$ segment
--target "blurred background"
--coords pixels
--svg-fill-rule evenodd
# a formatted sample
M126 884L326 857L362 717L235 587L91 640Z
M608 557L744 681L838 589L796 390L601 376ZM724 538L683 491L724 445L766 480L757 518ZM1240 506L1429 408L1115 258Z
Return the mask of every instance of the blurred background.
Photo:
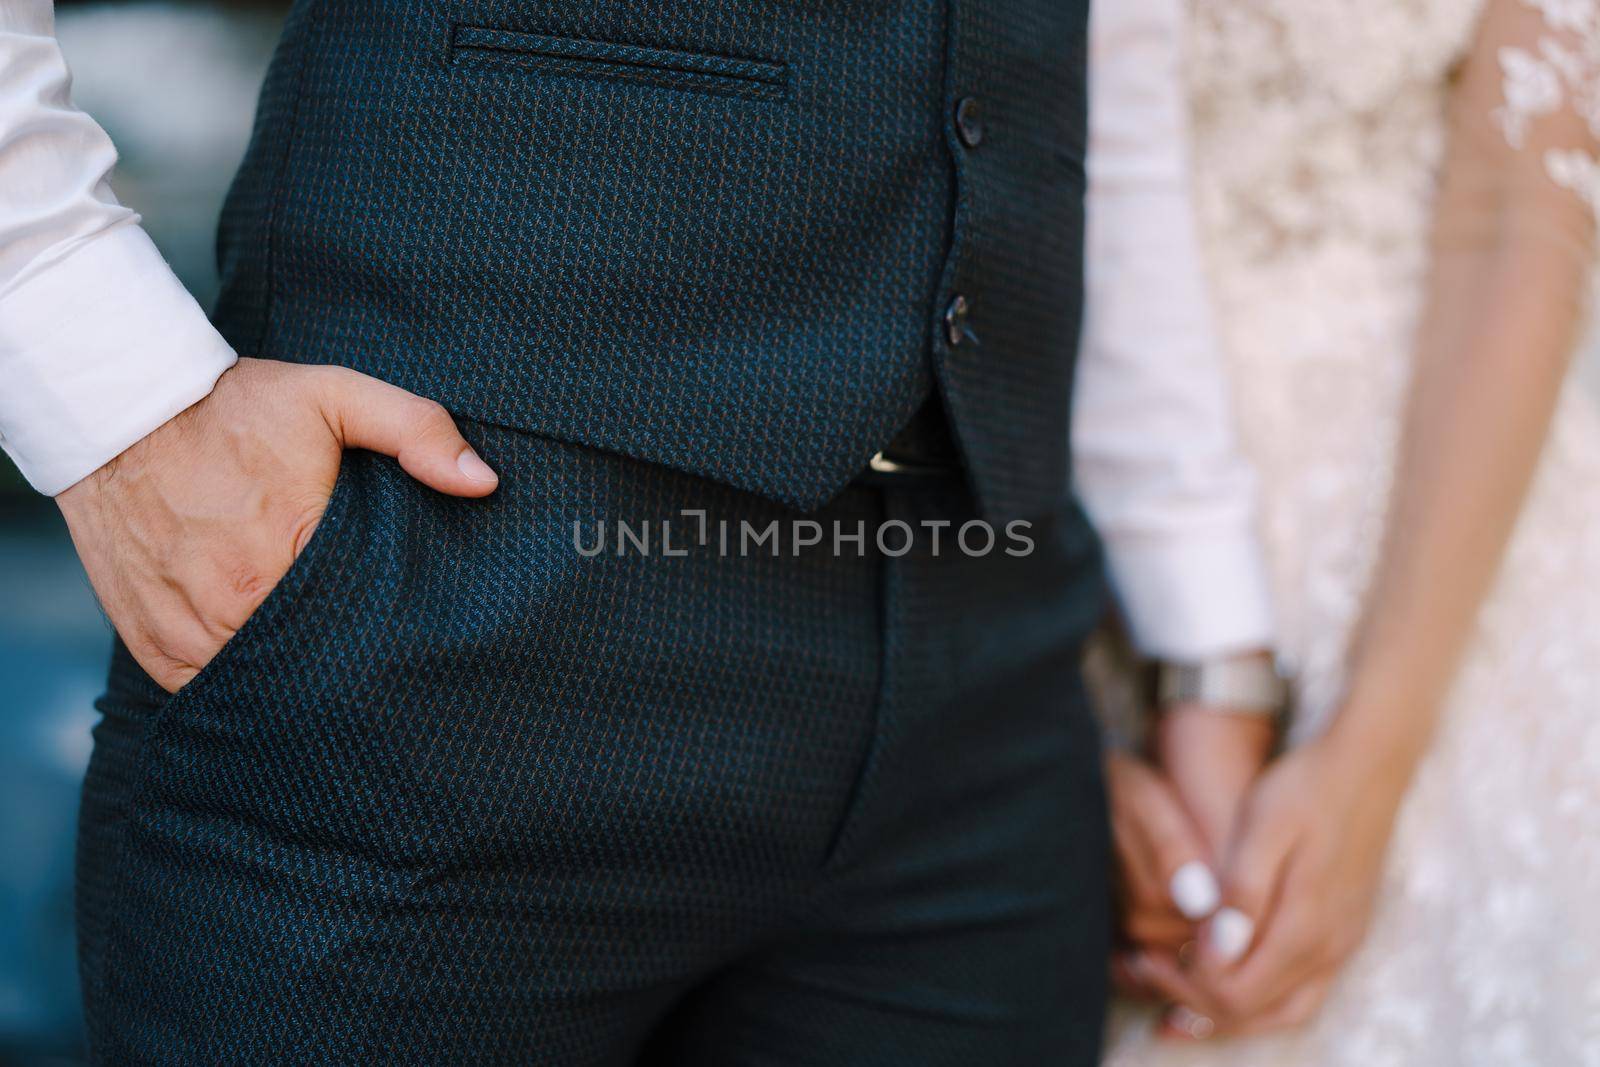
M80 1062L82 1048L72 927L71 873L78 786L89 755L94 700L102 684L109 636L53 503L30 492L6 459L0 455L0 1064L33 1067ZM74 76L74 99L109 131L122 156L113 182L120 199L143 214L145 226L181 278L208 309L218 289L212 244L223 195L247 143L257 92L287 3L58 2L58 34Z

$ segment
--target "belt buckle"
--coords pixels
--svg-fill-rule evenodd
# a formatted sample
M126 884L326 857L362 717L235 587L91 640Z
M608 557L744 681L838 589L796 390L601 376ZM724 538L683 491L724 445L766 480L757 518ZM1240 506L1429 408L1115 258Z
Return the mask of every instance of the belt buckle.
M897 459L880 450L872 456L868 464L869 471L875 476L892 480L911 479L948 478L956 472L952 466Z

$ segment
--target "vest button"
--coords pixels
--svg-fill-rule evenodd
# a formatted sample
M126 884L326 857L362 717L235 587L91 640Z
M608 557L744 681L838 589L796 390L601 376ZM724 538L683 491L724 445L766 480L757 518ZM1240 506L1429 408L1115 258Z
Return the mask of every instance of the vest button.
M981 105L977 98L969 96L960 100L955 111L956 128L962 142L968 149L976 149L982 142L986 132L982 117Z
M968 342L977 341L976 336L969 323L970 303L964 295L956 294L947 305L944 316L947 340L953 348Z

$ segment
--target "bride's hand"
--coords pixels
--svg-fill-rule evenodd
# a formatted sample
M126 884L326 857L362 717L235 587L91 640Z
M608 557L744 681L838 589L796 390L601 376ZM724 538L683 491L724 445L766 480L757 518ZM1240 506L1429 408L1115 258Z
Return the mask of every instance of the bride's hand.
M1211 853L1201 833L1170 782L1158 769L1137 756L1114 750L1105 754L1105 771L1110 808L1115 871L1118 888L1118 931L1123 942L1142 950L1174 953L1194 936L1195 923L1211 913L1220 901L1220 888L1214 876Z
M1331 734L1288 753L1263 775L1246 805L1223 871L1225 910L1212 920L1194 978L1207 992L1216 1033L1242 1034L1301 1026L1318 1012L1335 975L1361 942L1369 922L1396 813L1410 777L1410 760L1389 757L1355 739ZM1229 907L1244 918L1225 914Z
M1165 707L1151 731L1151 762L1119 752L1108 753L1106 767L1119 878L1119 933L1123 946L1113 960L1113 976L1126 995L1200 1003L1201 995L1184 977L1179 952L1197 939L1197 926L1219 903L1220 891L1212 871L1235 825L1239 808L1270 753L1276 734L1272 723L1258 716L1230 714L1194 703Z

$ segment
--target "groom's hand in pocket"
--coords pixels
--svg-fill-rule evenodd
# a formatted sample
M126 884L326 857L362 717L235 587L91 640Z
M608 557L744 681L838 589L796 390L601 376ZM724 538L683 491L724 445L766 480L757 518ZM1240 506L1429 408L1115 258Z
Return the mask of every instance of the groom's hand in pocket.
M468 498L492 493L498 479L463 439L449 414L437 404L351 370L241 359L207 396L56 498L100 604L135 659L162 687L175 692L197 673L254 611L308 542L327 505L345 448L364 448L395 457L409 474L438 491Z

